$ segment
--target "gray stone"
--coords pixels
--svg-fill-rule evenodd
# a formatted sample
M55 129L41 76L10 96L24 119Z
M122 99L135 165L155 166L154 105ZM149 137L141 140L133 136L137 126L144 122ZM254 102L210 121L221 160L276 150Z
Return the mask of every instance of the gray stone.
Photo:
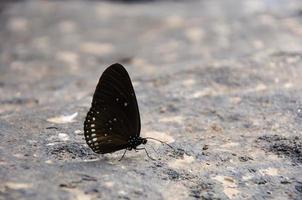
M0 199L198 199L301 199L302 167L301 156L302 134L302 81L301 77L302 71L302 2L298 0L278 1L253 0L249 1L237 0L149 1L41 1L1 1L0 6L0 192ZM127 68L134 84L142 120L142 136L150 136L169 142L176 150L149 140L146 147L155 161L148 159L144 152L128 152L122 161L118 161L123 152L101 155L94 154L85 143L83 132L83 122L91 103L91 98L99 78L106 67L118 61Z

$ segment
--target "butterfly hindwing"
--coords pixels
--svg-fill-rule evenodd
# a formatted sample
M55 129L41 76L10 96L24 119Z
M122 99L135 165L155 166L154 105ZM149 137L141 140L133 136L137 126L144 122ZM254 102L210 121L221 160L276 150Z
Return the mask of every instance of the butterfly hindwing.
M101 77L97 86L93 97L92 106L87 114L84 124L84 133L87 144L97 153L107 153L127 148L128 139L132 136L140 136L140 117L136 98L130 77L122 65L118 64L113 64L105 70Z

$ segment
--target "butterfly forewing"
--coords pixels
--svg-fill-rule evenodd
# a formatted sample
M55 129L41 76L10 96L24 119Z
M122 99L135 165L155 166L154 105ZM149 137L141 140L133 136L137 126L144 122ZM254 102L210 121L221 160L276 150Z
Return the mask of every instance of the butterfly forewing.
M107 153L127 148L128 139L132 136L140 136L140 117L136 98L130 78L124 67L119 64L114 64L107 68L102 75L97 86L93 97L92 106L87 114L84 124L84 133L87 144L97 153Z

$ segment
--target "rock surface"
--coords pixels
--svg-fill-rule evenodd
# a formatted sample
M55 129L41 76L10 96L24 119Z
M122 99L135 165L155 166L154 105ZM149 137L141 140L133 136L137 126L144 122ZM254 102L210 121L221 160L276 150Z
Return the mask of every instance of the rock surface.
M259 0L191 1L116 2L106 1L16 1L0 4L0 160L0 199L178 199L302 199L302 193L302 44L302 2L298 0L279 1ZM125 65L132 78L139 103L142 121L142 135L155 137L167 141L177 149L176 153L165 146L150 141L145 148L157 161L149 160L144 152L128 152L124 160L118 161L123 152L100 156L93 153L83 140L83 122L90 105L92 95L99 77L105 68L116 61ZM152 145L158 153L152 150Z

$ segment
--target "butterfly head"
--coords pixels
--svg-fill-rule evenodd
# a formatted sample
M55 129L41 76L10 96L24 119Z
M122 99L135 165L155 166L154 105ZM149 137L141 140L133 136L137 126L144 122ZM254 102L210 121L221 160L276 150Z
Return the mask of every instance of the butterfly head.
M140 138L141 140L141 144L146 144L147 143L147 139L145 138Z
M128 141L128 143L131 148L135 148L141 144L145 144L147 143L147 139L145 138L134 136L135 137L130 137Z

